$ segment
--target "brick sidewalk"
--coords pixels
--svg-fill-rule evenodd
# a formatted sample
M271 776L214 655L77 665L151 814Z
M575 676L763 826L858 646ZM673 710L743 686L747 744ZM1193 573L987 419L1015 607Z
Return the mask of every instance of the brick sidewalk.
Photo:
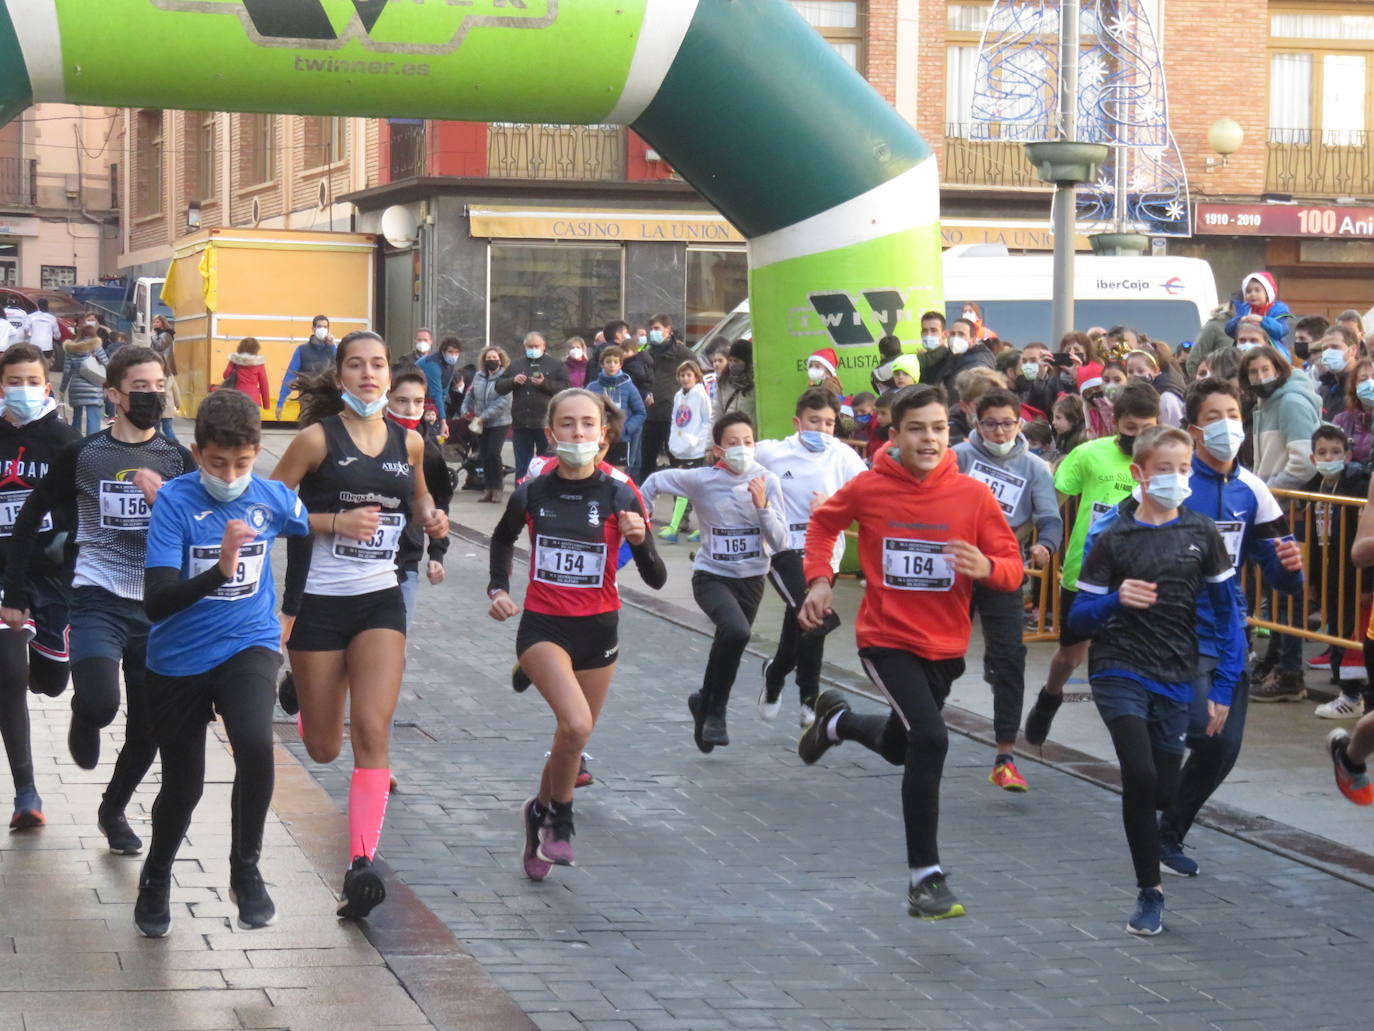
M209 739L206 791L175 867L171 933L163 940L143 939L132 922L141 858L110 855L94 816L122 734L123 718L104 737L101 766L87 773L73 765L65 747L69 699L30 698L36 773L49 825L37 831L0 837L0 965L0 1031L146 1031L243 1028L342 1031L358 1028L527 1028L531 1025L404 886L398 886L367 932L333 917L343 867L341 815L286 751L279 748L274 811L269 815L261 867L280 914L275 926L257 931L239 931L228 892L229 799L233 762L217 737ZM157 790L157 766L129 806L129 819L146 844L151 834L147 816Z

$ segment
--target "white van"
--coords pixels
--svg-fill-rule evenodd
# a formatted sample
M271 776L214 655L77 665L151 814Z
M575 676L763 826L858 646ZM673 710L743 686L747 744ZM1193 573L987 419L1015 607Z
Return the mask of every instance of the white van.
M1211 266L1203 259L1180 257L1102 257L1079 254L1075 260L1075 324L1077 328L1129 326L1173 345L1192 340L1219 304ZM1031 341L1050 342L1053 287L1053 255L1010 255L998 245L965 245L947 249L943 255L943 276L946 317L959 318L964 302L979 303L985 327L1019 347ZM697 346L701 352L717 339L753 339L747 299L704 336ZM907 313L913 323L920 314Z

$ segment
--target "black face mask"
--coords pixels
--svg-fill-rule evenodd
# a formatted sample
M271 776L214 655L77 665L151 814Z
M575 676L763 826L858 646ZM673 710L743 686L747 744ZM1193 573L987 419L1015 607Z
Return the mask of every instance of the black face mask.
M1304 361L1308 360L1310 353L1310 341L1295 339L1293 343L1293 349L1295 356Z
M1274 382L1266 383L1251 383L1250 388L1253 393L1260 399L1267 399L1273 394L1279 385L1276 379Z
M489 373L497 371L500 366L499 360L487 359L489 360L484 361L484 369Z
M165 400L165 394L161 392L143 391L134 391L126 394L128 401L127 419L138 430L148 430L156 426L161 418Z
M1131 457L1137 437L1134 435L1118 434L1117 438L1117 445L1124 455Z

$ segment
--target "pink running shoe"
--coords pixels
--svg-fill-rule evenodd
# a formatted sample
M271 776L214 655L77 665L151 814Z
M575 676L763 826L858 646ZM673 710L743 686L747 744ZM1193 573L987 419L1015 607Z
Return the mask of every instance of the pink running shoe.
M522 855L522 866L525 877L538 882L545 879L551 870L552 864L540 857L539 853L541 833L545 825L544 817L535 815L534 809L538 799L532 798L521 806L523 836Z

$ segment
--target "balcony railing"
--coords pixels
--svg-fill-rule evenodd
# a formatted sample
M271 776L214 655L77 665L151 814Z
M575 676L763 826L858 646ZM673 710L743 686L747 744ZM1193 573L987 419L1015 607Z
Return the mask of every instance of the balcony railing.
M390 128L390 178L392 182L423 175L425 171L426 138L424 124L391 123Z
M624 179L626 172L626 136L623 128L611 126L578 126L511 123L492 123L488 135L488 173L495 177L525 179L591 180L599 181Z
M1265 191L1274 193L1336 197L1347 196L1367 197L1374 194L1374 134L1365 131L1292 129L1270 129L1267 145Z
M941 167L941 182L953 185L973 185L1007 187L1033 187L1043 185L1025 155L1024 143L1012 140L969 139L974 126L966 124L949 123L946 127L943 161Z
M0 158L0 205L34 207L37 202L37 160L19 157L5 156Z

